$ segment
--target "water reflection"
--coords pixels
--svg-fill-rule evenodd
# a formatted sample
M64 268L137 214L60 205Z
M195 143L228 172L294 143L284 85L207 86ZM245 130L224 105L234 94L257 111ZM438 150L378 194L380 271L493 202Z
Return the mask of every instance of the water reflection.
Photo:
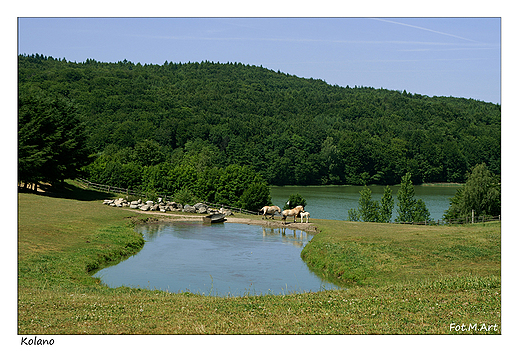
M204 226L199 223L163 223L140 226L139 230L147 241L142 250L134 256L116 265L99 271L93 276L101 278L102 282L111 287L125 286L162 289L172 292L186 291L211 295L278 294L284 294L290 292L304 292L338 288L310 271L300 257L301 250L313 236L304 231L284 228L272 228L240 224L227 223Z
M272 228L262 227L263 236L280 236L282 243L288 243L300 248L302 248L309 240L306 232L301 230L292 229L284 228Z

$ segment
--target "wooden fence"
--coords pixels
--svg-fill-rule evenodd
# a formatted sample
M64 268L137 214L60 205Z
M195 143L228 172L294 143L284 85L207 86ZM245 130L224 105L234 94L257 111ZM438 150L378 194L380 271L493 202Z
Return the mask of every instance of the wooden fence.
M448 219L445 224L456 224L477 223L481 223L493 221L501 221L501 216L482 215L480 216L472 216L474 217L469 216L465 218L452 219Z
M442 220L432 221L410 222L395 222L399 224L424 225L445 225L458 224L481 223L495 221L501 221L501 216L481 215L483 216L473 217L469 216L464 218L459 218Z
M167 201L174 201L172 196L156 194L147 194L147 193L127 188L123 188L107 185L95 183L85 179L77 178L76 181L83 184L88 188L90 188L106 192L110 192L114 193L132 195L145 198L152 198L159 197ZM259 214L259 212L255 212L240 208L229 206L230 205L212 203L204 201L200 203L202 203L209 207L218 208L225 208L225 209L246 214L257 215Z

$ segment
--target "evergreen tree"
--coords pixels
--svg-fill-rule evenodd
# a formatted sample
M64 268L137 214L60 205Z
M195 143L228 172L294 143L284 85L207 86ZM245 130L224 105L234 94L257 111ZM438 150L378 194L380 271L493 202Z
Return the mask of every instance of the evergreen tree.
M372 191L366 184L360 192L360 196L358 210L361 219L365 222L377 222L379 219L379 206L378 202L371 199Z
M399 222L421 222L430 220L430 213L422 199L414 199L415 193L411 179L411 173L406 173L402 178L400 188L397 195L398 201L398 215L396 221Z
M412 222L414 217L413 216L413 212L415 204L415 198L414 200L415 193L411 179L411 173L406 173L401 180L400 189L398 190L397 197L398 215L396 221L399 222Z
M360 215L357 209L349 209L348 212L347 221L356 221L354 222L360 221Z
M425 202L421 199L417 199L414 206L412 213L412 221L415 222L430 221L431 219L430 213L426 206Z
M73 178L77 176L81 167L89 163L84 126L80 121L76 110L69 100L62 96L47 93L39 88L26 85L20 85L19 90L18 131L18 182L27 183L47 182L51 184L62 184L66 178Z
M350 221L379 222L384 223L389 223L391 220L394 203L393 202L392 191L389 186L386 186L381 201L372 200L372 191L366 184L361 191L357 209L349 209L347 220Z
M392 195L392 191L390 187L386 186L384 190L384 193L380 203L379 210L378 222L388 223L391 221L394 204L394 201Z

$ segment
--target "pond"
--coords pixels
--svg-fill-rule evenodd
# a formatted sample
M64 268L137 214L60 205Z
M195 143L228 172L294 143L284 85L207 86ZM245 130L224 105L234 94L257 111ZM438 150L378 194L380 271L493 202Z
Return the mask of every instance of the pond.
M142 250L135 255L116 265L101 270L93 275L110 287L123 286L165 290L169 292L189 292L207 295L232 296L267 294L282 294L326 290L340 288L315 275L300 257L301 250L313 236L300 230L273 228L242 224L228 223L207 225L197 222L174 222L141 226L136 229L142 233L146 242Z
M283 209L283 206L291 194L299 193L306 200L307 205L304 209L310 213L311 218L338 220L348 220L348 209L357 209L360 195L359 192L364 186L272 186L270 192L273 204L278 206ZM457 190L462 186L452 185L425 185L421 186L414 186L415 194L415 199L419 198L423 200L430 213L433 220L442 220L443 214L450 207L449 199L453 197ZM384 192L384 186L369 186L372 192L372 199L380 201ZM397 192L401 186L391 186L394 203L394 207L392 221L395 221L397 214Z

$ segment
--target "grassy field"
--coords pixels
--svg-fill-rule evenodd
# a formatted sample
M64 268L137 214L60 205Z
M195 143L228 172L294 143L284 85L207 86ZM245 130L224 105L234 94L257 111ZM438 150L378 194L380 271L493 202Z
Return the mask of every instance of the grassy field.
M91 191L81 190L70 184L67 192L50 196L19 193L18 210L18 335L73 334L501 334L500 223L442 227L355 223L337 221L313 220L321 231L303 250L302 256L318 273L332 278L348 288L344 290L291 294L283 296L208 297L187 293L170 293L161 291L125 288L110 289L90 276L90 270L111 264L138 251L144 245L141 236L133 231L133 224L153 215L137 215L127 210L104 206L101 201L109 195Z

